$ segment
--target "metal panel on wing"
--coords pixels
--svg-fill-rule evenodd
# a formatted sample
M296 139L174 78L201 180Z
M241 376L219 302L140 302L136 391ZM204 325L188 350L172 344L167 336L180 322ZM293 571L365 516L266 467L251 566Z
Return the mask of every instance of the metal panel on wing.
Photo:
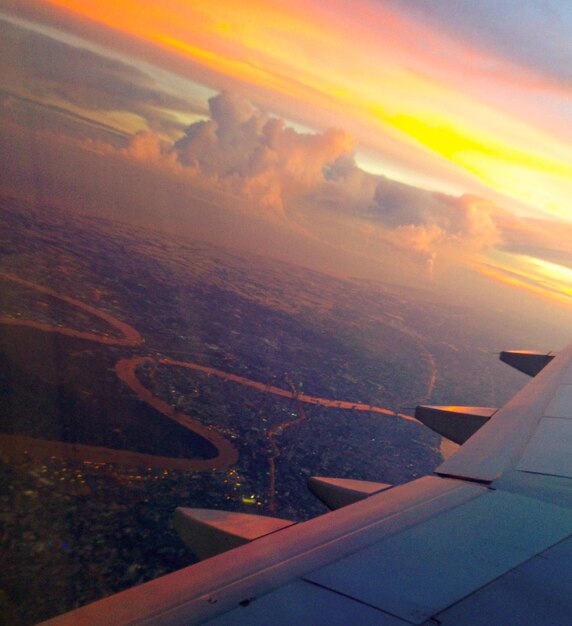
M556 391L545 411L544 415L548 417L558 417L572 419L572 384L561 384Z
M482 626L484 615L488 624L528 626L560 626L570 623L572 614L572 569L569 565L572 561L572 539L568 539L530 560L444 612L438 615L438 622L443 626Z
M572 420L568 419L544 417L540 422L534 434L528 444L516 468L522 471L572 478Z
M313 572L306 579L383 610L415 624L419 624L567 536L572 530L572 511L513 494L492 491L383 540L346 558Z
M374 608L304 581L297 581L264 596L245 601L243 605L204 624L204 626L251 626L255 624L265 624L275 626L290 626L297 624L308 626L346 626L351 623L361 626L406 626L406 622Z

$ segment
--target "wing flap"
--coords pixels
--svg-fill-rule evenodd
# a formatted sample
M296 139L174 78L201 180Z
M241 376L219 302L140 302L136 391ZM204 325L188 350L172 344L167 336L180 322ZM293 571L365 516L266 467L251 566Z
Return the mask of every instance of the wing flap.
M521 372L534 377L553 359L555 355L551 353L546 354L541 352L514 350L508 350L500 352L500 360Z
M571 371L572 345L564 350L545 366L539 374L514 396L510 402L496 412L488 422L463 446L452 456L436 469L438 474L485 482L491 482L498 479L504 472L509 471L517 466L524 451L537 429L540 420L547 415L546 411L564 411L572 418L572 404L568 404ZM544 441L544 454L549 455L556 446L558 441Z
M339 594L302 580L298 580L226 613L206 622L203 626L251 626L255 625L288 626L295 624L307 626L347 626L352 623L361 626L408 626L407 622Z
M207 509L178 507L175 512L174 519L174 526L182 540L200 560L206 559L254 540L291 525L296 522L272 517Z
M535 432L528 444L516 468L517 470L553 476L572 478L572 420L547 417L544 417L539 423Z
M456 443L463 444L488 421L497 410L496 408L488 407L456 406L440 406L420 405L415 408L415 418L442 436L447 438Z
M192 625L199 624L238 607L247 600L264 595L303 576L318 568L343 558L380 540L480 496L487 491L483 487L437 477L425 477L375 495L356 503L302 523L296 524L179 571L109 597L45 622L51 626L125 626L134 624L154 626Z
M371 496L375 493L391 488L392 485L368 481L322 477L310 477L308 480L308 487L312 493L328 507L332 510L344 507Z

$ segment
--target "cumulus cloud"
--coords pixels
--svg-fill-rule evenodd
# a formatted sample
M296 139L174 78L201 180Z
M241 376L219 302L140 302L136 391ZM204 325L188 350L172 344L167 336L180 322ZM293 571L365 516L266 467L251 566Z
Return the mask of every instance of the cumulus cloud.
M169 145L148 132L135 135L123 153L136 160L169 168L192 182L231 193L238 199L235 208L248 210L260 216L285 219L314 212L329 212L357 217L366 242L376 238L384 240L430 269L440 247L446 244L481 249L497 245L503 240L498 221L506 214L493 204L475 196L465 195L458 197L428 191L365 172L357 166L353 154L354 140L341 130L329 129L322 133L301 133L286 125L284 121L267 115L239 95L224 92L209 100L210 119L193 123L179 140Z
M493 218L496 207L482 199L468 194L458 197L427 191L385 179L381 179L376 188L370 211L371 217L394 229L412 226L440 232L443 240L463 242L469 241L478 247L487 247L498 243L499 234Z
M297 198L309 192L324 181L326 169L343 156L351 154L354 144L353 139L343 131L328 128L324 133L302 134L287 126L283 120L272 118L254 108L250 102L234 94L223 93L209 100L211 120L194 123L186 129L185 136L173 145L179 160L183 165L197 167L207 175L214 175L222 182L243 193L263 211L283 212Z
M495 219L497 214L502 213L501 209L479 197L467 194L458 197L424 190L381 178L376 188L368 213L371 219L376 220L391 230L390 241L403 248L410 247L412 253L429 265L434 261L437 248L444 244L458 244L476 249L490 248L499 244L502 238Z
M186 128L178 140L169 143L150 130L138 132L120 147L93 140L84 143L84 147L119 164L125 160L125 171L130 171L130 163L175 177L177 185L188 194L194 189L204 193L213 192L226 194L228 209L287 225L292 229L311 231L313 236L329 237L335 229L344 230L354 217L355 236L360 234L364 246L383 241L404 252L412 259L430 268L440 247L446 244L484 248L497 245L502 238L498 223L503 214L497 207L477 197L468 195L457 197L434 193L366 172L358 167L354 158L355 140L344 131L331 128L322 132L302 133L257 108L248 100L234 93L223 92L209 100L209 119L195 122ZM83 89L96 91L106 74L110 80L106 90L91 106L123 106L122 98L129 100L139 94L144 102L152 103L156 97L146 92L124 91L122 87L126 68L110 59L101 65L101 72L94 72L88 84L80 81L79 98ZM67 44L41 41L53 58L63 55ZM48 84L61 84L57 76L47 77ZM319 212L322 224L311 218ZM24 33L26 37L40 37L35 33ZM69 67L62 71L66 77L70 74ZM83 51L90 58L91 52Z
M461 245L465 248L484 249L500 245L503 239L500 223L503 219L509 224L509 214L491 202L470 194L456 196L432 192L365 172L359 168L351 157L345 156L338 159L327 172L327 182L314 192L311 199L321 206L329 209L350 212L377 228L377 236L383 238L393 246L407 253L414 259L430 268L435 260L439 247L443 245Z
M127 147L120 151L137 161L153 163L155 165L165 166L177 169L178 163L176 156L169 145L158 137L155 133L148 131L139 131L130 138Z

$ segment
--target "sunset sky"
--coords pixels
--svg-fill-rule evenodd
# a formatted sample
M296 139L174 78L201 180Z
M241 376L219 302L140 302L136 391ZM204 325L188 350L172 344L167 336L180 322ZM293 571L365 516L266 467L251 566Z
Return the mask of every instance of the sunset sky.
M117 217L130 218L136 201L147 221L185 220L185 198L195 197L193 228L204 237L209 228L218 231L220 241L275 251L323 269L417 285L432 281L441 288L476 293L542 314L554 310L567 321L572 310L572 149L572 5L564 1L505 0L417 2L406 0L161 0L0 0L0 87L2 135L12 157L8 177L27 180L23 145L51 157L35 163L47 188L63 203L91 197L96 178L113 201ZM136 186L142 170L148 173L152 194L120 188L127 182ZM168 204L172 218L157 213ZM71 164L83 162L86 168L77 173Z

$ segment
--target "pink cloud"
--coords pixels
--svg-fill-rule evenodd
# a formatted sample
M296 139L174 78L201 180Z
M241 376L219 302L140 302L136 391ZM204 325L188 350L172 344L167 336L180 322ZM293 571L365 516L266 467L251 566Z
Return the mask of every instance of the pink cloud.
M198 122L188 128L184 137L175 143L173 147L181 164L197 167L207 175L214 175L223 183L244 194L253 203L258 203L263 210L281 212L296 199L324 180L324 169L342 156L350 154L354 146L354 140L342 130L328 129L324 133L302 134L286 126L283 120L272 118L252 106L247 100L226 92L210 100L211 120Z

